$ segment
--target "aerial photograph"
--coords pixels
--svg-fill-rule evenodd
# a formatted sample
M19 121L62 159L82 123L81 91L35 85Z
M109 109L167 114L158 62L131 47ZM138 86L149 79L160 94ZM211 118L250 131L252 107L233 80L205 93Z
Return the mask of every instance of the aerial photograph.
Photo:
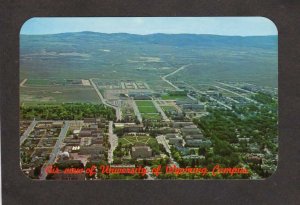
M278 34L275 24L269 19L262 17L73 17L67 18L48 17L36 17L25 21L20 32L20 57L19 61L20 91L20 167L24 175L34 180L203 180L219 179L262 180L269 178L276 170L278 159Z

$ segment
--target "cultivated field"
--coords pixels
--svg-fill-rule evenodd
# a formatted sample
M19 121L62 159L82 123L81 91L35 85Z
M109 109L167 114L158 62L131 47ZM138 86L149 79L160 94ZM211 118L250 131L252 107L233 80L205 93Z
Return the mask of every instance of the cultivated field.
M21 104L25 104L48 103L60 103L75 102L88 103L86 102L93 103L100 103L99 99L95 91L92 87L88 86L82 86L78 85L66 86L60 85L58 86L44 86L24 87L20 87L20 100Z

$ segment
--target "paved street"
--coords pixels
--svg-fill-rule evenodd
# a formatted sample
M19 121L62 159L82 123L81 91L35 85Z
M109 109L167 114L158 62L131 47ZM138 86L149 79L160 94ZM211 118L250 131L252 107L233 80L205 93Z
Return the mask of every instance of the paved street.
M134 110L134 112L136 116L140 123L142 123L142 117L140 112L134 100L131 100L132 106Z
M70 126L68 121L65 121L65 123L61 130L61 131L54 147L51 154L50 155L50 159L44 165L41 170L40 180L41 179L45 179L47 175L46 171L45 173L45 168L48 166L53 164L56 157L60 150L62 142L63 142L64 138L65 138L68 131L69 127Z
M216 102L217 103L222 106L230 110L231 110L233 109L229 106L225 104L210 96L209 99ZM201 94L205 94L203 92L190 85L186 83L186 85L187 85L191 88L196 92Z
M92 85L100 99L103 104L114 109L115 109L116 113L116 116L117 120L121 120L122 118L122 114L120 108L117 106L112 105L106 102L106 101L101 93L98 89L96 85L91 78L90 81Z
M113 133L113 121L110 121L109 124L109 142L111 146L108 152L108 163L112 163L113 161L113 153L118 144L118 137L114 134Z
M170 121L168 117L167 117L165 113L156 101L152 99L152 101L155 107L158 111L159 112L160 112L164 121Z
M254 103L258 103L258 102L245 96L230 90L217 86L213 86L216 87L218 89L220 89L228 92L234 94L247 100Z
M145 167L147 171L146 176L147 174L147 179L145 180L154 180L155 179L152 175L151 177L152 172L151 167L147 166L145 166Z
M220 82L216 82L218 83L226 86L229 87L239 90L243 92L252 93L250 94L255 94L255 92L254 92L240 88L235 86Z
M167 152L168 152L170 156L170 160L172 164L177 165L175 166L179 167L178 163L173 159L170 149L170 147L165 138L165 136L161 135L157 136L156 138L159 144L162 144Z
M29 135L33 130L37 123L38 122L34 119L31 123L27 129L20 138L20 145L24 143L23 142L27 139Z
M164 81L173 87L177 90L181 90L179 88L168 80L166 78L182 70L191 65L190 63L189 65L185 65L170 73L162 77L163 82Z
M26 87L24 86L28 79L26 78L20 83L20 87Z

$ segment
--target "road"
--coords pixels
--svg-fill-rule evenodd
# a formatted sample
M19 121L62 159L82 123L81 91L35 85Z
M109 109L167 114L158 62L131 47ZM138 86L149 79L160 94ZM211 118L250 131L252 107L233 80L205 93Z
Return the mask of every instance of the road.
M113 153L118 144L118 137L114 134L113 133L113 121L109 121L109 141L110 145L111 145L109 150L108 153L108 163L110 163L110 165L113 161Z
M31 123L27 129L20 138L20 145L24 143L23 142L27 139L29 135L32 131L38 122L34 119Z
M169 153L171 163L177 166L178 167L179 167L178 163L173 159L170 148L169 144L166 142L165 136L161 135L157 136L156 138L158 142L159 143L163 145L167 153Z
M164 78L168 77L175 74L176 73L186 68L186 67L192 65L190 64L186 65L185 65L170 73L164 76Z
M61 145L64 139L65 138L70 126L68 121L65 121L64 126L62 128L55 145L53 149L52 150L52 154L51 152L50 157L48 161L48 162L45 163L41 170L41 172L40 179L41 179L45 180L47 175L47 174L45 170L46 167L53 164L57 155L59 152L61 148Z
M106 101L101 93L94 82L93 81L92 79L89 79L92 85L100 99L103 104L114 109L115 109L116 113L116 116L117 120L121 120L122 118L122 114L120 108L117 106L112 105L106 102Z
M235 103L239 103L239 101L235 100L232 98L227 96L227 100L228 99L234 102Z
M182 70L191 65L190 63L189 65L185 65L170 73L162 77L163 82L164 81L173 87L177 90L181 90L180 89L168 80L166 78L172 75L173 75L178 72Z
M210 96L209 99L213 101L226 108L230 110L231 110L233 109L229 106L225 104ZM186 84L196 92L202 94L206 94L204 93L203 92L188 84Z
M131 100L132 106L134 110L135 115L136 115L138 120L139 120L140 123L142 123L142 117L140 112L134 100Z
M215 87L222 90L229 92L243 98L249 101L254 103L258 103L258 102L254 100L240 94L230 90L217 86L213 86Z
M145 168L147 171L146 176L147 174L147 179L145 180L154 180L155 179L152 175L151 177L152 172L151 167L147 166L145 166Z
M27 81L29 79L25 78L20 84L20 87L26 87L24 85Z
M191 88L196 92L200 93L201 94L205 94L205 93L197 89L191 85L186 83L185 84ZM201 85L200 83L199 85Z
M152 101L155 107L158 111L159 112L160 112L164 121L170 121L168 117L167 117L165 113L156 101L152 99Z
M230 110L231 110L233 109L229 106L223 103L212 97L209 97L209 99L216 102L220 105L221 105Z
M191 99L192 100L197 101L197 99L192 96L188 94L187 93L187 97Z
M218 83L226 86L229 87L239 90L243 92L251 93L252 94L256 94L254 92L240 88L235 86L220 82L216 82Z

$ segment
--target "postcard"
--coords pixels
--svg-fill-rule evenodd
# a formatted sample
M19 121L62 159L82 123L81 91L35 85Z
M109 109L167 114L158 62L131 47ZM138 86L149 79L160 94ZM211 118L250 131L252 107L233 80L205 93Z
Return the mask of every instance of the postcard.
M32 180L160 180L167 179L176 180L245 179L249 180L266 179L276 171L278 159L278 32L273 22L263 17L101 17L45 18L35 17L25 22L20 32L20 166L23 173Z

